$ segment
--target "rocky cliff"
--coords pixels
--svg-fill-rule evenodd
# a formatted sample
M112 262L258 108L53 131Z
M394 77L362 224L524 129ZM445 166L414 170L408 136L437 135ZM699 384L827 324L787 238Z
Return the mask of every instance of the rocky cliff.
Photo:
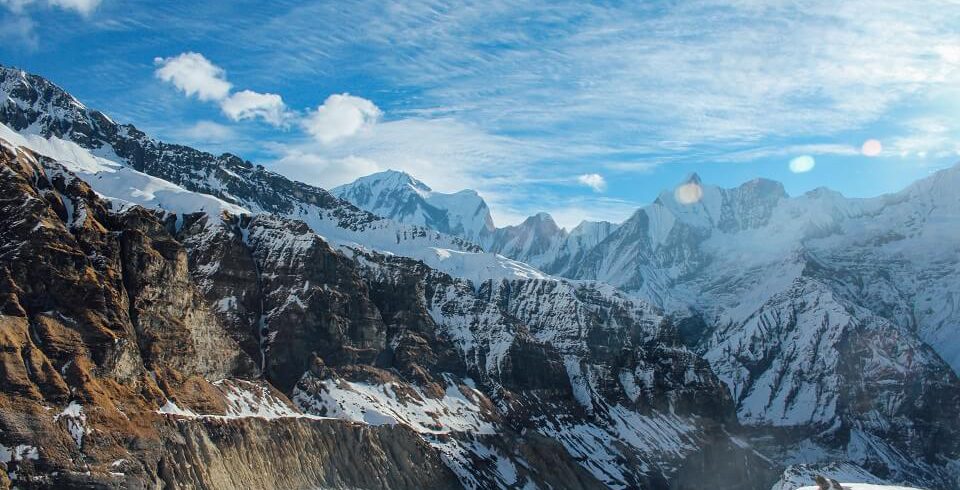
M560 279L423 224L405 225L370 214L320 189L291 181L231 155L216 156L159 141L88 108L48 81L17 70L0 68L0 129L3 179L0 188L0 460L6 467L4 485L113 487L438 488L700 488L708 480L718 488L770 488L784 468L783 482L824 469L935 488L957 487L959 387L955 369L957 230L956 169L942 172L895 195L852 201L825 190L790 199L776 182L757 180L732 190L707 187L694 176L686 183L703 187L700 202L680 204L669 192L621 225L586 224L568 234L541 215L518 227L494 231L502 246L570 279Z
M224 322L215 306L206 301L192 275L187 250L171 233L174 220L139 207L115 214L87 185L51 161L4 143L0 151L0 274L0 333L3 337L0 357L0 462L5 467L3 484L19 487L153 488L157 486L219 488L254 486L265 488L377 487L386 482L397 488L452 487L458 481L430 448L403 428L370 426L306 416L294 408L285 395L263 381L256 351L243 348L257 331Z

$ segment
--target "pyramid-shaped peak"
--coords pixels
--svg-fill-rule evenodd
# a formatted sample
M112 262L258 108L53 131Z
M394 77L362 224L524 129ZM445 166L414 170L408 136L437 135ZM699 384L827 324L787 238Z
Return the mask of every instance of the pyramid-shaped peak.
M380 185L396 187L410 186L417 190L424 191L431 191L432 189L427 185L406 172L398 170L389 169L381 172L376 173L357 179L354 183L376 183Z
M695 172L691 172L680 184L689 184L691 183L699 185L702 184L701 177Z

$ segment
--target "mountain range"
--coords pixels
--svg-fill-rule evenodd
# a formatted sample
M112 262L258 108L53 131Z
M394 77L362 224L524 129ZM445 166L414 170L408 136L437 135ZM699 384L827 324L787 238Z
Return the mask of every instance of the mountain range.
M50 81L12 68L0 68L0 159L4 175L0 203L0 407L0 484L24 488L67 487L460 488L705 488L789 489L812 483L813 474L843 474L867 483L901 483L946 490L960 485L960 344L953 334L960 323L960 166L941 170L897 193L870 199L850 199L823 188L790 198L779 183L757 179L730 190L707 185L694 175L681 184L698 187L700 198L691 204L666 191L623 223L585 222L568 232L540 213L515 226L496 228L486 204L474 190L443 194L408 175L390 170L329 191L294 181L231 154L215 155L158 140L87 107Z

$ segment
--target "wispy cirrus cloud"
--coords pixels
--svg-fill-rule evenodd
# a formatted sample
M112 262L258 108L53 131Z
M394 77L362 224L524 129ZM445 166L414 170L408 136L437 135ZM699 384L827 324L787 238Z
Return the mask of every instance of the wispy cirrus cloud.
M35 50L39 47L40 39L36 32L35 22L30 14L31 9L46 9L55 8L76 13L88 18L97 8L102 0L0 0L0 6L7 10L6 14L0 12L0 39L23 46L31 50Z
M22 13L28 8L37 6L54 7L74 11L83 15L89 15L99 6L102 0L0 0L0 4L16 13Z
M915 117L904 121L902 133L890 140L884 150L885 156L897 156L916 159L925 159L929 157L960 159L960 126L954 123L952 118L944 117Z
M430 1L406 3L383 10L376 3L358 2L349 10L314 4L296 8L264 25L259 35L280 46L301 37L309 49L287 52L272 62L307 70L327 66L337 59L329 53L351 53L363 46L365 57L356 59L353 71L375 65L403 85L418 87L434 106L450 108L468 120L484 120L493 131L559 131L573 127L615 146L613 135L678 140L699 144L720 140L755 141L769 135L825 134L856 127L876 119L894 104L925 88L947 83L956 72L958 33L952 27L959 19L955 3L933 0L906 5L894 1L826 2L697 1L660 8L649 6L559 4L545 10L539 3L491 2L450 6ZM329 18L330 30L316 30L296 19ZM936 19L926 14L931 11L942 12Z

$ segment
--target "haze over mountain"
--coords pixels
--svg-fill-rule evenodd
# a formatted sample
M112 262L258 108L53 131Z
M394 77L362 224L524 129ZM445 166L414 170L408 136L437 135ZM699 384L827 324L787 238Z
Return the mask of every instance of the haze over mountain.
M0 459L6 484L48 486L377 487L702 488L704 480L730 488L787 489L809 484L817 473L871 483L955 489L960 448L960 343L956 339L960 292L960 165L933 174L895 194L852 200L824 188L791 198L779 183L759 178L726 190L692 175L618 225L586 222L567 233L541 213L514 227L494 228L487 206L474 191L443 194L401 172L376 174L330 192L293 181L229 154L218 156L158 140L88 107L49 81L16 69L0 67L0 159L4 175L0 205L0 320L6 341L0 356Z

